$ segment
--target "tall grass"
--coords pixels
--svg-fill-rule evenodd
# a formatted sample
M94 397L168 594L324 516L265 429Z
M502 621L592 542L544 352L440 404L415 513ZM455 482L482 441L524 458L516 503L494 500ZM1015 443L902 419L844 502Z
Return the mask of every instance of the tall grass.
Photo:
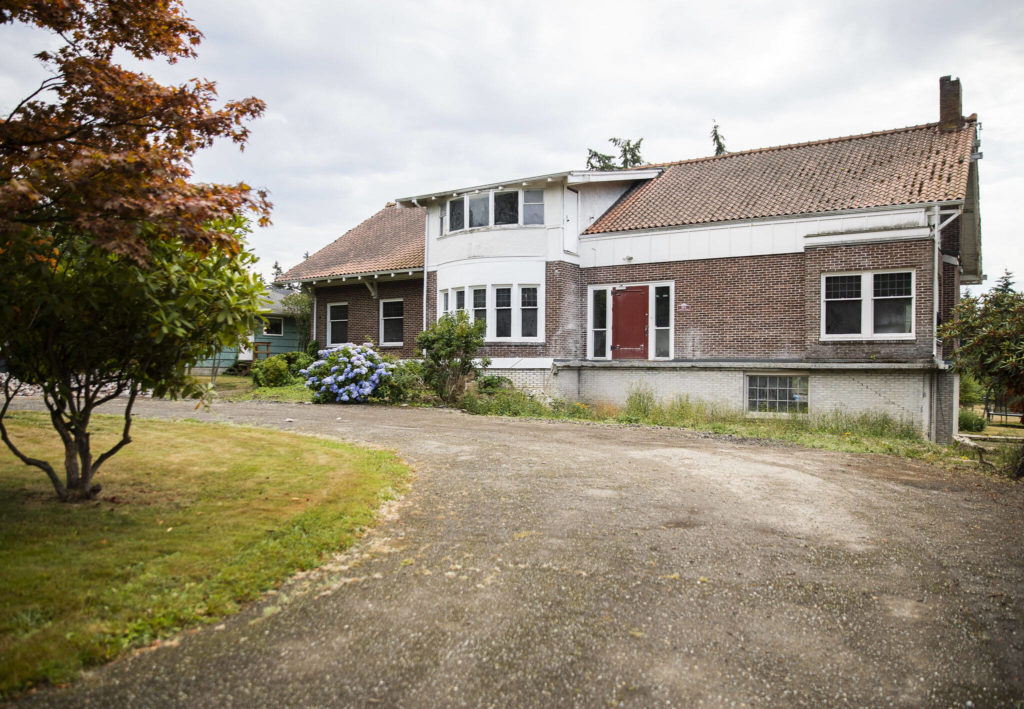
M650 388L641 385L631 389L623 406L546 399L512 388L502 389L491 395L469 394L462 401L463 408L473 414L584 420L673 427L751 438L782 440L810 447L857 452L884 453L941 462L963 462L962 453L924 440L920 429L911 421L880 412L851 412L839 409L811 415L749 415L741 409L682 395L663 401Z

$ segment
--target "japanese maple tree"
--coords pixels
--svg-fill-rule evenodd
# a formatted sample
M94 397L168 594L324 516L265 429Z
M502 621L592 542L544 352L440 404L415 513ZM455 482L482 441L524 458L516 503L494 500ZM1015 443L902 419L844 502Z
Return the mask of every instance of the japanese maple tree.
M257 321L263 286L251 273L252 257L245 249L246 211L265 224L271 207L265 194L242 183L227 185L192 182L194 154L222 137L243 146L249 134L245 123L261 114L265 104L254 97L217 105L214 83L196 79L177 86L162 85L148 75L118 63L119 57L138 65L157 58L172 62L194 56L201 35L176 0L0 0L0 25L28 24L50 31L60 46L36 53L50 75L0 117L0 361L0 438L18 458L45 471L61 500L91 498L100 490L93 478L102 464L130 441L131 409L141 390L172 396L199 394L188 368L218 348L239 342ZM38 386L64 450L64 479L48 462L26 455L9 436L3 420L17 388L26 383ZM96 407L125 397L123 436L109 449L94 456L88 425Z
M148 252L147 241L175 239L203 250L215 245L232 250L239 248L232 231L209 227L242 211L253 210L262 224L267 220L270 206L264 193L242 183L230 185L191 183L193 155L221 137L243 145L249 135L245 122L263 113L265 103L253 97L216 106L215 84L198 78L177 86L162 85L144 73L120 66L115 58L126 54L137 60L165 59L171 63L194 56L202 35L185 15L178 0L0 0L0 25L22 23L48 30L60 39L60 48L35 54L51 75L0 118L0 237L7 240L61 227L86 237L107 250L143 259Z

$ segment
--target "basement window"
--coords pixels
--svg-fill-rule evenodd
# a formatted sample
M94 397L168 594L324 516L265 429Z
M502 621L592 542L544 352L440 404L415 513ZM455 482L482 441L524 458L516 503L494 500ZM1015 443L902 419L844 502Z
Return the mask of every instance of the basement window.
M806 414L808 410L808 376L752 375L747 375L747 411L756 413Z

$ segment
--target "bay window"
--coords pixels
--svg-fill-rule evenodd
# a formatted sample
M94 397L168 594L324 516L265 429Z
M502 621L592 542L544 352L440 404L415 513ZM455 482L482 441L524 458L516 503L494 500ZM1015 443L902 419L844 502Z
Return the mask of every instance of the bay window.
M462 196L449 200L447 204L448 216L448 234L468 228L477 228L495 226L544 225L544 189L526 189L524 190L496 190Z

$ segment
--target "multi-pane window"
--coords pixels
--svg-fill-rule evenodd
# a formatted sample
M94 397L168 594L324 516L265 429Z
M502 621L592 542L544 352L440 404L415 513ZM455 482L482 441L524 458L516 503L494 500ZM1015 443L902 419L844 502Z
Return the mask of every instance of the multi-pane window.
M283 336L283 318L279 317L266 317L266 324L263 329L263 334L270 336Z
M512 291L511 287L500 287L495 289L495 337L500 338L510 338L512 334Z
M468 228L477 228L495 225L544 225L544 189L532 190L508 190L477 193L452 199L447 203L448 215L447 231L450 233Z
M328 304L327 309L328 328L327 329L327 345L343 344L349 341L348 332L348 307L347 303L337 303L333 304Z
M654 290L654 316L655 338L654 357L670 357L671 317L671 302L669 286L657 286Z
M594 289L592 293L591 311L592 337L592 356L596 358L607 358L608 308L607 309L608 293L607 289Z
M468 200L469 208L469 228L490 226L490 198L488 194L470 197Z
M486 322L487 304L487 292L486 288L477 288L472 290L473 296L473 314L474 320Z
M448 202L449 214L449 231L457 231L465 228L465 203L463 199L459 198Z
M473 286L445 289L438 291L438 318L448 311L449 302L455 310L465 310L471 314L473 320L485 322L485 338L490 341L499 340L541 340L544 324L542 288L538 285L523 285L511 284L500 286Z
M519 224L519 192L517 191L495 193L494 198L494 224L499 225Z
M808 410L808 376L747 375L747 410L752 412L773 413L805 414Z
M524 217L523 224L530 225L544 224L544 190L523 190L524 210Z
M900 273L881 273L873 275L874 325L874 333L911 333L913 304L911 272Z
M832 275L823 275L822 310L822 336L826 338L849 339L871 337L913 336L914 278L912 271L897 272L864 273Z
M825 334L848 334L861 332L861 320L862 302L861 285L862 277L858 275L844 275L825 277Z
M538 289L535 287L523 287L520 292L521 294L521 336L525 338L528 337L536 337L538 328Z
M381 317L380 324L382 345L396 346L403 344L404 304L402 300L380 300Z

